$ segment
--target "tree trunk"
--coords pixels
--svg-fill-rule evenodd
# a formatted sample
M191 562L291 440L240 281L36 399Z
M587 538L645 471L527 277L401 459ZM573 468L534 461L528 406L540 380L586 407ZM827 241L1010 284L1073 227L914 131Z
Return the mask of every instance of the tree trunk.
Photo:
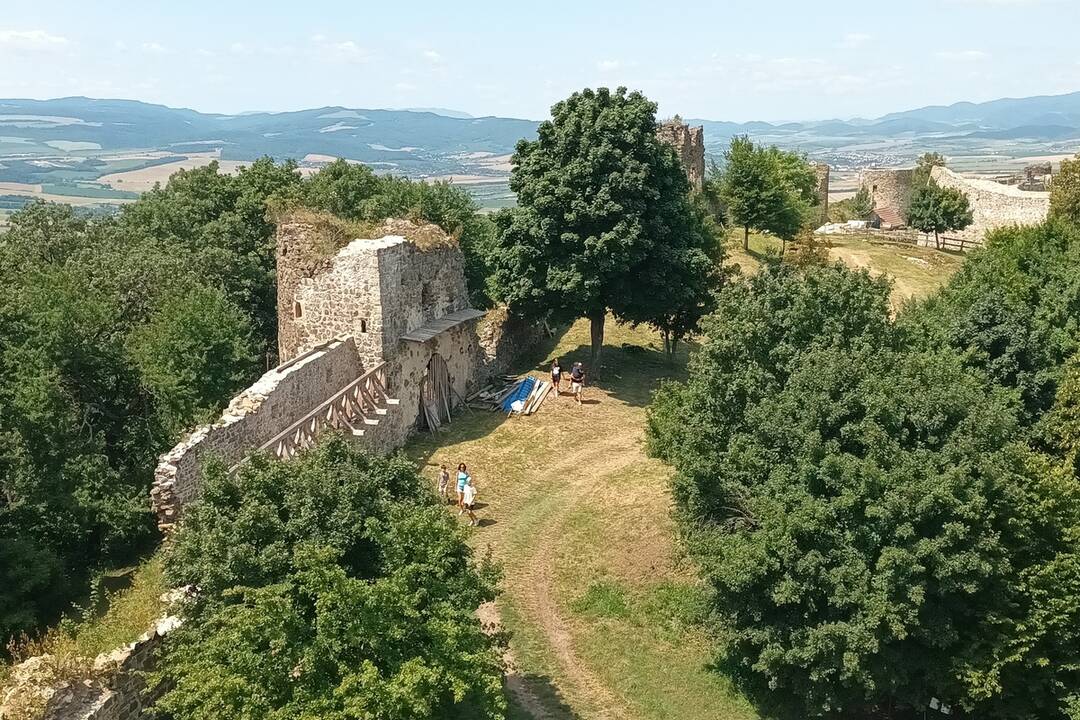
M939 233L936 229L934 232L935 241L935 245L936 249L940 250L941 249L941 245L939 237Z
M744 226L744 240L743 247L744 251L749 251L749 225Z
M782 240L781 259L783 259L786 253L786 239L782 237L781 240Z
M600 311L589 316L590 321L591 347L590 363L589 372L594 375L598 373L602 347L604 336L604 327L606 316L606 311Z

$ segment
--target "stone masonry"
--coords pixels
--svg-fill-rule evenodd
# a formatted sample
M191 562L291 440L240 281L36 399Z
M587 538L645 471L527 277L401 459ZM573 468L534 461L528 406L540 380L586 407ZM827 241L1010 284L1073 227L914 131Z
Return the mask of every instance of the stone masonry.
M235 398L217 422L198 428L159 460L151 496L161 529L168 531L178 522L184 505L197 497L204 463L213 456L232 468L251 453L289 436L363 375L378 370L394 403L378 410L378 417L370 417L356 439L373 452L385 452L400 446L421 422L421 396L436 354L445 366L454 405L493 374L505 372L515 352L536 342L537 326L524 327L502 309L485 314L469 307L463 256L457 243L435 226L388 220L373 239L343 237L338 226L310 216L278 224L278 266L279 350L283 363Z
M868 191L874 208L892 208L903 216L913 189L914 177L914 169L910 168L902 169L872 169L864 170L860 175L860 186Z
M327 397L361 374L361 367L352 338L338 338L321 344L268 372L234 399L216 422L198 428L160 458L151 492L151 499L161 530L168 532L179 518L183 505L197 497L204 463L213 455L231 467L302 418Z
M997 228L1013 225L1029 225L1041 223L1045 220L1049 211L1050 192L1025 191L1013 186L1004 185L993 181L963 177L945 167L934 167L931 176L940 186L959 189L968 197L973 213L973 224L963 231L948 233L947 237L961 238L981 243L986 233Z
M830 175L831 169L829 165L824 163L818 163L813 165L816 179L816 196L818 201L819 219L819 223L823 223L828 222L830 180Z
M65 681L55 685L42 680L54 676L48 667L52 656L39 656L31 658L13 668L11 688L7 697L0 699L0 719L22 720L7 712L10 706L19 706L24 698L36 696L33 706L42 708L36 720L139 720L147 716L147 710L169 687L163 683L148 693L144 674L155 669L158 650L167 634L180 624L179 617L169 616L156 621L149 630L133 642L97 657L83 678Z
M702 190L705 174L705 159L703 133L703 127L688 127L677 114L674 118L658 126L657 135L660 139L674 147L693 189L698 191Z

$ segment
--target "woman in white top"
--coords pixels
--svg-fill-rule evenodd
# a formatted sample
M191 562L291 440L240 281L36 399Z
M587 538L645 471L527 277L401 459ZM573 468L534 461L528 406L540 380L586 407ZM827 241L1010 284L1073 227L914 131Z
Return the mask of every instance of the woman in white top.
M462 508L468 515L470 519L470 526L478 526L478 520L474 512L474 505L477 492L470 476L463 490L462 503Z

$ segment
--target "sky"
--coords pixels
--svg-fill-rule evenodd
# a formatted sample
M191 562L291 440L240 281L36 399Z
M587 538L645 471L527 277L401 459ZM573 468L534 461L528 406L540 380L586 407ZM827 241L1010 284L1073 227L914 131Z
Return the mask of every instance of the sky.
M626 85L658 102L661 116L740 121L871 117L924 105L1080 91L1080 55L1073 44L1080 28L1080 0L817 0L715 0L709 3L575 0L434 2L191 0L47 0L43 2L4 1L0 6L0 97L40 99L75 95L134 99L209 112L280 111L337 105L356 108L443 107L480 115L543 119L553 103L582 87Z

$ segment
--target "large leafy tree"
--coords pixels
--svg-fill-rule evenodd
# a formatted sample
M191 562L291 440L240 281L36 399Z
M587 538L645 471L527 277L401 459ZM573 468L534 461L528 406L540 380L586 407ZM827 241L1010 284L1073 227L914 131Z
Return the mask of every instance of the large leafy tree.
M940 233L963 230L973 223L973 213L967 196L960 189L940 187L932 178L926 184L915 187L908 204L906 214L908 224L924 233L933 233L936 247L941 248Z
M168 638L161 677L170 688L156 707L174 716L202 720L223 717L294 717L395 719L412 717L501 718L505 713L498 639L485 635L474 613L479 604L493 599L496 577L491 567L474 563L460 527L434 501L424 481L404 458L380 459L357 452L343 440L330 440L293 463L281 464L257 456L232 477L222 467L208 472L200 501L187 512L167 568L171 581L199 587L199 597L185 609L185 626Z
M673 150L656 138L656 105L639 92L584 89L552 107L552 118L540 124L536 141L520 141L514 154L511 187L517 194L518 206L497 216L498 250L494 282L500 296L514 309L531 315L550 315L560 321L586 316L590 320L593 363L599 359L607 313L632 322L648 322L673 313L660 295L665 288L698 278L715 255L715 240L691 202L688 182Z
M1051 188L1050 209L1050 215L1069 222L1075 225L1080 225L1080 154L1072 159L1063 160L1058 174L1054 176Z
M743 248L748 251L749 234L751 229L772 233L786 242L793 239L809 220L809 210L816 202L816 178L813 170L801 155L776 148L758 146L747 136L734 137L725 155L724 164L717 179L726 214L732 224L744 228Z
M732 282L721 294L718 312L705 320L702 344L691 360L689 381L663 385L648 413L649 448L677 467L673 491L685 539L713 587L721 640L718 667L731 675L769 718L917 717L932 697L983 718L1066 718L1080 691L1080 660L1075 646L1080 500L1070 464L1044 457L1022 442L1029 419L1016 399L1015 383L995 382L982 355L938 339L956 337L943 320L974 296L973 277L957 281L967 294L907 312L941 314L927 324L906 321L899 329L890 322L885 285L847 269L810 266L802 270L772 266L751 280ZM975 265L976 278L1002 278L1006 296L1049 284L1034 313L1059 329L1041 338L1067 335L1070 322L1056 308L1069 271L1051 272L1064 243L1051 250L1033 238L1030 244L1001 245ZM1047 431L1067 449L1073 434L1071 383L1058 392L1058 418ZM1009 278L1034 264L1034 278Z

